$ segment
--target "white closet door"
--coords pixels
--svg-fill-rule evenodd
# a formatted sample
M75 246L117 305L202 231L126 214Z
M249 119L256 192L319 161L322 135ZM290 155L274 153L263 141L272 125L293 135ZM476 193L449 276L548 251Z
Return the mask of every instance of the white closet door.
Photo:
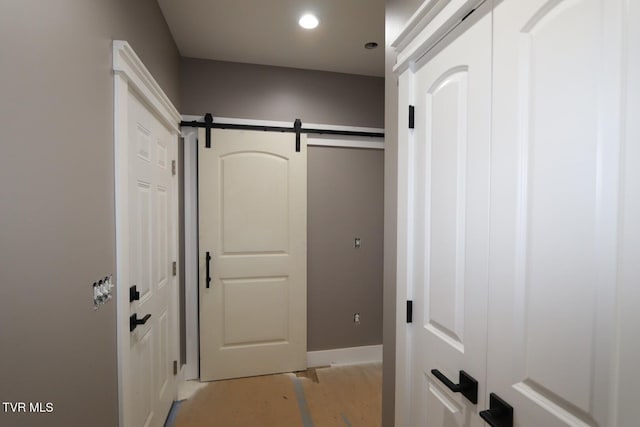
M486 311L488 287L488 256L491 63L491 17L483 6L484 17L433 57L415 73L414 99L416 119L415 140L408 153L410 173L409 214L411 218L409 229L409 281L413 283L413 348L411 352L411 425L440 427L479 426L483 424L476 412L484 403L486 347ZM454 393L431 373L437 369L453 383L458 383L460 371L464 371L479 381L478 406L459 393Z
M623 0L507 0L497 5L494 14L494 75L492 163L491 248L489 320L488 391L495 393L514 407L515 426L527 427L586 426L614 426L616 374L615 370L616 304L619 234L620 181L622 66Z
M163 425L177 392L177 384L172 370L177 339L172 323L177 315L173 309L172 297L175 293L176 278L172 273L172 262L176 253L177 217L176 179L172 174L172 160L177 158L177 148L176 139L133 91L129 91L127 108L128 138L128 198L127 211L129 219L128 275L120 280L128 286L135 286L139 294L129 305L129 315L135 315L140 323L130 331L129 344L123 351L126 355L124 394L124 424L128 427L157 427ZM129 293L126 287L118 291Z

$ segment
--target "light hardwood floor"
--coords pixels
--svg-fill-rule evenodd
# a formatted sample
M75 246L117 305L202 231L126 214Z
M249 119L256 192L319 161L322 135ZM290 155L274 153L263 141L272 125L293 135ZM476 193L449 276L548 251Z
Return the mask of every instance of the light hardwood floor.
M242 427L247 426L282 427L377 427L381 425L381 391L382 365L378 364L357 365L311 369L297 374L282 374L211 382L190 399L181 403L172 427Z

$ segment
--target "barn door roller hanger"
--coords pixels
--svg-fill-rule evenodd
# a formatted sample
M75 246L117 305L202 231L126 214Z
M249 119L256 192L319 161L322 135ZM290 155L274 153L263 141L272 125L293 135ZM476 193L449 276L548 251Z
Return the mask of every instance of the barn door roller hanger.
M351 136L366 137L383 138L385 133L379 132L373 132L355 131L335 129L325 129L303 128L302 123L300 119L295 119L292 127L276 126L269 126L242 124L220 123L214 122L213 117L210 113L205 114L203 122L195 121L181 121L180 127L189 127L206 128L205 148L211 148L211 129L217 128L222 129L254 130L263 131L296 133L296 143L295 141L296 152L300 152L300 133Z

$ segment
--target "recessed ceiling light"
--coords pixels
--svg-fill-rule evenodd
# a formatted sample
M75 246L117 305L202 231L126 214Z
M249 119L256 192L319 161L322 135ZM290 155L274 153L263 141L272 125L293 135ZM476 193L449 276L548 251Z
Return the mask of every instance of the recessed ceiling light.
M317 27L319 23L317 17L312 14L304 14L299 20L299 25L304 28L307 29L312 29Z
M374 42L369 42L364 45L364 47L367 49L375 49L378 45L378 43Z

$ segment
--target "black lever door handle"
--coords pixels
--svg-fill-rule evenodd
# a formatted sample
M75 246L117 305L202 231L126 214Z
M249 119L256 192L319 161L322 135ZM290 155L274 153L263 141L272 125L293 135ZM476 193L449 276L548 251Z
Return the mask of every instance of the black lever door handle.
M488 423L492 427L513 427L513 407L511 406L494 393L490 393L490 409L479 412L480 417Z
M129 298L131 303L132 302L140 299L140 293L141 292L137 291L137 286L135 285L130 287L130 293Z
M211 258L210 252L206 252L206 288L210 288L211 277L210 276L210 263L212 256Z
M478 398L478 382L472 377L464 371L459 371L459 383L455 384L437 369L434 369L430 372L451 390L451 391L455 393L459 392L472 403L477 404Z
M142 319L138 319L137 317L137 313L134 313L134 314L130 316L130 330L131 332L139 325L145 324L149 319L152 315L150 314L145 315Z

